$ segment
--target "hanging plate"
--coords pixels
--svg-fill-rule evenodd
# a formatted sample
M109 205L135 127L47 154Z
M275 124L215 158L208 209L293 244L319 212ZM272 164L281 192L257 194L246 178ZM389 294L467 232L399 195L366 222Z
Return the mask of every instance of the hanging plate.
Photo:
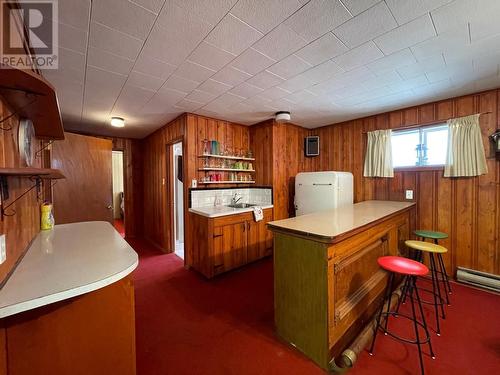
M33 148L35 140L35 132L34 128L33 123L30 119L21 119L19 124L18 135L18 142L20 161L22 166L32 167L34 155Z

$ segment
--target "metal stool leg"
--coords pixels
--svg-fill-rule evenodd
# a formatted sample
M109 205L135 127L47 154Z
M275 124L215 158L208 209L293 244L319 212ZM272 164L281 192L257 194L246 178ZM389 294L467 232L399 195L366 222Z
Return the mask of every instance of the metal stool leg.
M442 315L442 318L445 319L444 303L444 299L442 298L441 289L441 284L440 280L438 276L438 272L436 262L434 256L435 255L431 253L430 255L432 271L434 272L439 300L439 303ZM443 286L444 288L444 283Z
M415 288L415 292L422 320L422 323L424 327L424 329L429 340L428 342L431 356L432 360L436 358L432 347L431 340L428 328L424 314L422 304L419 293L417 288Z
M442 256L441 254L438 254L438 262L440 266L442 275L444 275L444 278L445 284L448 294L451 294L452 292L451 287L447 273ZM448 305L450 304L447 296L447 299Z
M440 329L439 318L437 294L437 290L438 286L436 286L437 279L436 281L433 265L433 261L432 253L429 254L431 261L430 259L431 271L431 277L433 293L435 315L436 325L436 333L439 337L440 335Z
M395 275L391 272L389 276L384 296L384 299L381 304L377 318L375 330L371 346L370 347L369 354L373 356L373 351L376 339L380 326L380 322L383 310L385 303L385 299L389 298L390 300L391 294L391 287L393 280L394 276Z
M389 319L390 307L391 303L393 286L394 280L394 273L391 273L389 282L388 287L389 285L389 290L387 298L387 306L386 310L387 314L385 322L385 333L383 334L387 335L388 323Z
M419 332L417 321L417 318L415 308L415 303L413 295L413 292L416 291L415 279L417 278L413 277L411 283L414 285L410 287L411 289L409 293L409 296L411 304L412 310L413 320L416 338L416 342L418 349L419 359L421 371L421 374L424 375L424 368L423 359L420 341Z

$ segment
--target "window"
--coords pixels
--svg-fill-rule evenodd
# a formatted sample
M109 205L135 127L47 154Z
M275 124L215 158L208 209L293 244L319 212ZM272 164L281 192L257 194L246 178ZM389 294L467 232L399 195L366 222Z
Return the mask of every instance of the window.
M438 125L440 126L425 127L407 130L392 131L392 146L393 166L396 168L401 167L424 166L429 166L444 165L446 160L446 155L448 135L448 125Z

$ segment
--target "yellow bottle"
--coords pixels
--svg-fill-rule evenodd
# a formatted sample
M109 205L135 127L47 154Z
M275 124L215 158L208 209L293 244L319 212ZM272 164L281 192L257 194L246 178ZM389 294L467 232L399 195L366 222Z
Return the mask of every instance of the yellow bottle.
M52 212L52 204L48 203L43 203L41 206L41 230L48 230L53 229L54 223L54 218Z

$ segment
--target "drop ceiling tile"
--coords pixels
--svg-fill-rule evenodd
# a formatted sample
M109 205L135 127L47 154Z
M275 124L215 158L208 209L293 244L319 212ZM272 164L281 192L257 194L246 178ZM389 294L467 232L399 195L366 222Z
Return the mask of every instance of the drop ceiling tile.
M327 80L335 75L343 72L343 69L337 64L331 60L328 60L323 63L312 68L301 74L301 75L312 81L314 85L315 84Z
M126 114L130 115L142 108L155 94L154 91L134 86L127 83L123 88L118 98L111 113L127 118Z
M199 86L198 87L199 90L209 93L219 95L231 89L233 87L232 86L212 79L208 79Z
M151 75L159 78L166 79L174 72L177 67L174 65L161 61L157 59L148 57L145 53L141 53L136 61L134 66L134 70L142 73Z
M280 60L303 47L308 43L289 27L281 23L280 25L257 42L253 47L253 48L267 56L276 60Z
M294 103L297 103L306 101L316 99L317 95L307 90L301 90L285 97L283 98L290 101Z
M94 67L88 66L86 74L86 92L90 87L94 87L100 93L96 93L99 98L103 98L108 97L112 100L116 99L126 81L127 76L107 71Z
M117 0L93 1L92 12L92 21L97 22L124 33L139 39L145 40L157 16L148 10L129 1Z
M247 98L251 97L263 91L264 90L260 88L250 84L246 82L243 82L229 91L229 93L240 96L240 97Z
M303 5L297 0L241 0L231 9L231 13L243 21L265 34L272 30L276 26L282 22Z
M202 66L190 61L186 61L180 65L175 72L176 75L196 82L200 83L204 81L213 75L215 71Z
M436 34L429 14L427 14L395 29L379 37L374 40L378 47L387 55L391 54L395 52L412 46L436 36Z
M128 75L134 65L134 61L129 59L124 58L98 49L94 47L90 47L88 51L87 60L87 64L98 68L117 73L125 75Z
M266 89L275 86L284 82L284 79L268 71L262 71L248 80L247 79L247 83L251 84L258 87L262 89Z
M191 61L208 68L216 71L220 69L234 59L236 56L228 52L222 50L203 41L191 54L188 59Z
M380 75L367 79L362 82L362 86L368 89L373 89L388 85L393 84L401 83L403 80L399 74L394 70L388 71Z
M165 0L129 0L134 3L139 5L156 14L158 14L161 9L161 8L165 2Z
M442 54L438 54L427 58L422 59L413 64L405 66L399 67L396 69L403 79L409 79L423 74L427 71L434 70L445 66L445 61Z
M309 87L314 85L314 81L307 77L306 72L304 73L296 76L288 80L287 80L277 86L285 90L293 93Z
M226 14L233 6L238 0L174 0L176 4L182 7L188 11L194 14L199 18L204 19L212 25L216 25Z
M399 24L401 25L421 16L435 9L440 7L445 4L450 2L454 0L386 0L388 6Z
M143 43L142 41L138 39L98 23L93 22L90 27L90 45L99 49L128 59L135 60L137 57Z
M240 20L236 17L229 13L223 19L210 33L205 40L207 42L219 48L236 55L240 54L263 36L263 34Z
M237 57L230 65L240 70L252 75L262 71L276 62L276 60L270 58L261 53L253 48L249 48L244 52Z
M313 66L300 58L294 55L291 55L286 58L275 64L266 70L284 79L290 78L298 74L303 72L312 67Z
M252 107L257 108L258 108L270 103L271 101L271 99L259 97L260 96L254 96L243 101L242 103L244 103Z
M474 43L484 38L490 37L500 33L500 23L498 22L500 11L500 7L497 6L497 10L489 8L487 12L482 13L482 14L472 18L469 22L471 43Z
M177 95L172 96L167 92L165 93L157 93L142 107L141 112L143 113L152 114L154 113L159 114L166 113L170 111L176 111L173 107L174 104L180 101L184 97ZM185 95L184 94L177 92L177 94Z
M187 112L192 112L203 106L205 104L192 101L185 99L183 99L174 105L175 108L179 108Z
M259 96L263 98L274 100L282 98L290 94L291 93L286 90L282 89L278 87L273 87L264 91L257 96Z
M469 76L473 74L473 70L472 59L471 60L463 62L452 64L448 64L443 68L442 68L428 72L426 72L426 76L430 83L434 83L448 78L453 79L457 77L465 77Z
M210 93L196 89L197 90L193 90L190 94L185 97L186 100L188 100L200 103L205 104L211 101L217 97L219 95L211 93Z
M467 44L461 48L453 49L449 49L446 51L444 51L444 57L447 64L462 60L468 60L479 57L484 56L493 55L500 51L500 33L495 35L487 38L484 38L470 44Z
M351 50L346 53L335 58L332 60L345 70L350 70L360 66L365 65L375 60L384 56L383 54L373 42L369 42L362 45Z
M80 29L66 24L59 23L57 24L58 30L58 40L59 46L65 48L73 50L77 52L85 54L87 47L87 38L88 40L87 30Z
M367 67L372 71L377 74L386 72L389 70L393 70L399 67L405 66L413 64L417 62L415 58L409 49L404 49L387 56L386 56L368 64Z
M164 85L165 86L162 86L151 100L155 100L159 102L161 101L166 106L172 106L186 96L186 93L184 92L169 88Z
M296 33L309 42L314 40L327 32L332 30L352 17L339 0L312 0L284 22L285 25L293 29Z
M186 93L186 94L190 92L194 89L199 85L199 83L173 74L167 79L161 89L165 88L177 90Z
M147 74L142 73L135 70L133 70L129 75L127 82L127 85L131 85L137 87L149 90L157 91L161 87L165 81L164 79Z
M58 2L58 20L54 20L56 21L85 30L88 30L88 28L90 17L90 1L72 0L66 0Z
M77 52L60 47L58 52L59 66L55 73L59 73L60 76L66 79L83 82L85 73L85 55Z
M397 24L394 18L390 12L385 2L381 2L364 12L347 21L333 30L333 32L347 47L352 48L360 45L395 28Z
M351 13L351 14L356 15L370 8L377 3L381 1L379 0L343 0L342 2Z
M210 77L215 80L231 86L235 86L244 81L252 77L251 75L239 70L229 66L227 66L218 71L214 76Z
M295 53L298 56L312 65L317 65L341 54L347 52L348 48L334 35L330 32L320 38L309 44L304 47Z
M451 51L464 48L469 44L469 37L468 28L464 27L461 27L439 35L417 44L410 48L415 57L419 60L440 54L447 51Z

